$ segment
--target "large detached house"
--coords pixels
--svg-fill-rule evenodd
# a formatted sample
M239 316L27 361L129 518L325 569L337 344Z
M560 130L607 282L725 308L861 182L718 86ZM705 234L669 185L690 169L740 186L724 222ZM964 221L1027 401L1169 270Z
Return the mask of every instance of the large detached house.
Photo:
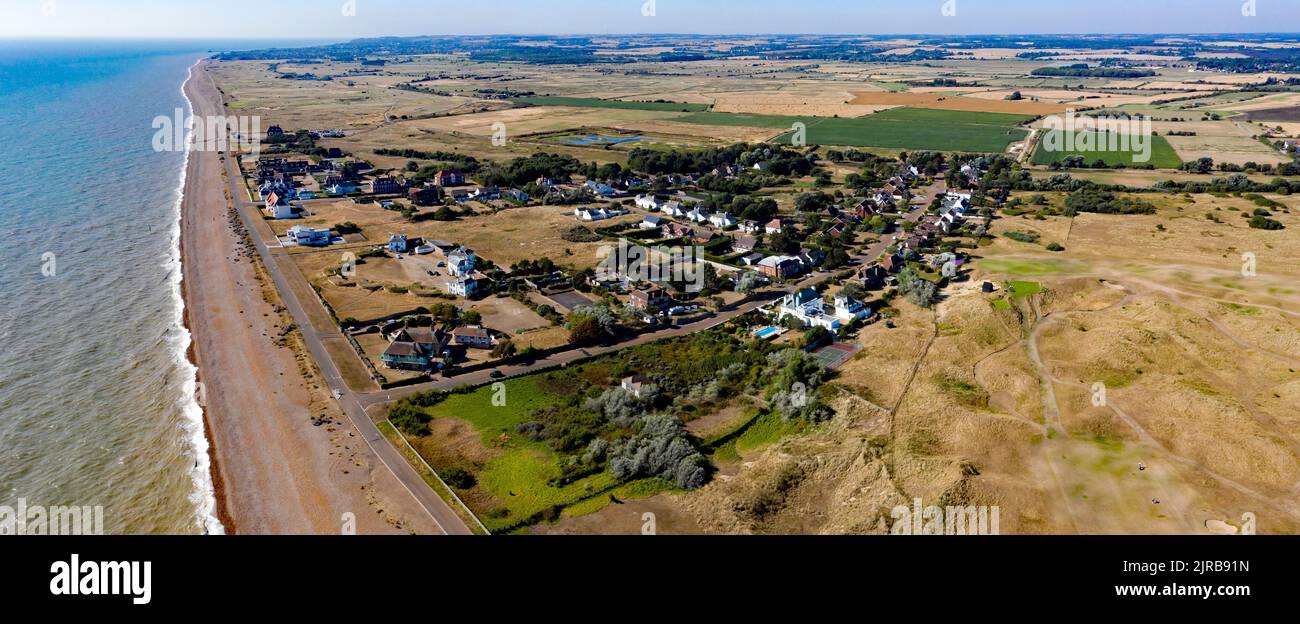
M300 246L308 246L321 247L330 245L332 238L330 229L316 229L299 225L291 228L286 232L291 242Z
M872 316L873 312L862 303L847 297L836 297L833 306L827 306L821 295L811 288L805 288L782 299L777 311L778 319L783 320L790 318L798 319L806 327L822 327L830 331L837 331L845 324Z
M452 337L442 329L404 329L398 333L381 357L386 367L399 370L428 371L437 370L446 366L451 357L450 348Z
M492 289L492 280L479 271L474 271L466 275L450 280L447 284L448 292L453 295L471 299L490 293Z
M482 327L478 326L463 326L453 330L452 335L457 345L467 346L471 348L490 349L495 342L489 331Z
M447 259L448 269L453 276L459 277L467 275L475 269L477 265L478 259L472 250L462 247L460 247L448 254Z

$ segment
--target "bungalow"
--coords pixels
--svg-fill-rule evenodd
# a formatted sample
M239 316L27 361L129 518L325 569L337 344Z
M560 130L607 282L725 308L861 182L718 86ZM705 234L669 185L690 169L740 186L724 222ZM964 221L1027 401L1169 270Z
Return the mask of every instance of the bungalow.
M471 299L487 293L491 290L492 280L482 273L477 271L473 271L467 275L451 280L447 284L448 292L455 296Z
M448 254L447 259L448 269L452 275L458 277L467 275L475 269L477 265L478 259L473 251L462 246Z
M618 191L607 184L592 180L588 180L585 184L585 186L591 189L596 194L603 197L612 197L618 194Z
M661 217L653 215L647 215L639 225L640 229L647 230L656 229L661 227L663 223L663 219Z
M410 202L417 206L430 206L435 205L441 202L442 193L440 187L430 187L412 188L408 190L407 195Z
M451 338L443 329L430 330L425 329L402 329L394 338L380 358L387 368L401 370L428 371L444 368L451 358L450 348Z
M702 211L697 207L687 213L686 218L697 223L704 223L710 220L708 213Z
M741 258L740 259L740 263L746 266L755 266L765 257L759 253L752 253Z
M299 225L291 228L286 232L291 243L301 246L311 246L320 247L330 245L332 238L331 233L329 229L316 229Z
M749 252L754 250L757 246L758 242L756 237L747 235L739 235L735 237L732 247L735 252Z
M653 195L645 194L643 195L639 195L635 200L635 205L648 211L654 212L659 210L665 203Z
M695 230L688 225L672 222L668 222L664 228L664 234L665 238L692 238L695 234Z
M482 327L478 326L461 326L452 331L452 335L457 345L463 345L471 348L488 349L492 347L495 341L489 331Z
M358 188L355 182L344 180L339 180L326 184L325 191L331 195L346 195L358 192Z
M461 185L465 183L465 177L461 172L453 170L444 170L436 173L433 178L434 185L441 187Z
M642 311L656 311L661 310L671 304L673 300L671 296L665 289L657 287L634 291L630 295L629 306Z
M481 187L471 192L470 196L479 201L492 201L500 199L502 195L500 189L495 186L490 186L486 187Z
M502 196L510 200L517 202L526 202L530 200L530 195L522 190L514 189L507 189L501 193Z
M737 221L726 212L721 212L711 215L708 219L710 224L720 229L727 229L737 225Z
M639 398L644 390L645 386L650 385L652 382L650 378L644 375L638 374L622 380L620 387L625 391L638 397Z
M374 179L370 183L370 192L373 194L394 194L401 193L405 186L403 182L397 179L390 177L382 177Z
M670 201L663 205L663 209L664 213L671 217L678 218L682 218L687 216L688 212L683 204L677 201Z
M768 234L776 234L782 232L784 225L783 221L779 218L771 221L765 225L765 232Z
M803 272L803 264L798 258L790 256L771 256L762 259L757 265L760 273L770 278L777 279L784 279L795 276Z

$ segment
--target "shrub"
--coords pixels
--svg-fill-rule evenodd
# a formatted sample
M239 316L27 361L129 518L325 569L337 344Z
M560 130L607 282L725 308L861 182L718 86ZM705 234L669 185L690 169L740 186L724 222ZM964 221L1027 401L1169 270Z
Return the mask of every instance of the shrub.
M1065 250L1064 246L1057 242L1053 242L1046 246L1047 250L1055 252L1061 252Z

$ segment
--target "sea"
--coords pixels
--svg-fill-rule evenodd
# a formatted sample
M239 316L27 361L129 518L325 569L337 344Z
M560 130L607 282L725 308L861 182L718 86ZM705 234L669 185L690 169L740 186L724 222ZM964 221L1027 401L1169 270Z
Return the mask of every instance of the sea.
M185 355L192 339L183 324L182 267L179 260L179 205L187 158L184 148L155 151L156 120L191 111L181 89L194 63L216 51L281 46L285 41L0 40L0 309L0 507L101 507L105 534L220 534L224 529L217 518L201 409L196 400L196 371Z

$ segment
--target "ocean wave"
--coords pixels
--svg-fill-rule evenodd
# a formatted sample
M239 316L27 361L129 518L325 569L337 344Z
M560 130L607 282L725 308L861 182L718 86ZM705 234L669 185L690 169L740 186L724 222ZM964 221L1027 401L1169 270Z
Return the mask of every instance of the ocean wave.
M198 368L189 360L188 353L193 338L185 323L185 304L182 287L184 277L181 255L181 226L183 203L193 140L193 105L185 91L185 86L193 76L197 61L189 70L181 90L191 125L187 130L188 138L176 196L172 235L171 256L167 264L172 280L172 290L174 303L175 355L183 379L179 401L182 411L182 427L190 443L195 460L192 476L195 488L189 499L196 508L196 521L207 534L224 534L224 528L216 514L217 503L212 479L209 446L204 425L204 412L198 398Z

